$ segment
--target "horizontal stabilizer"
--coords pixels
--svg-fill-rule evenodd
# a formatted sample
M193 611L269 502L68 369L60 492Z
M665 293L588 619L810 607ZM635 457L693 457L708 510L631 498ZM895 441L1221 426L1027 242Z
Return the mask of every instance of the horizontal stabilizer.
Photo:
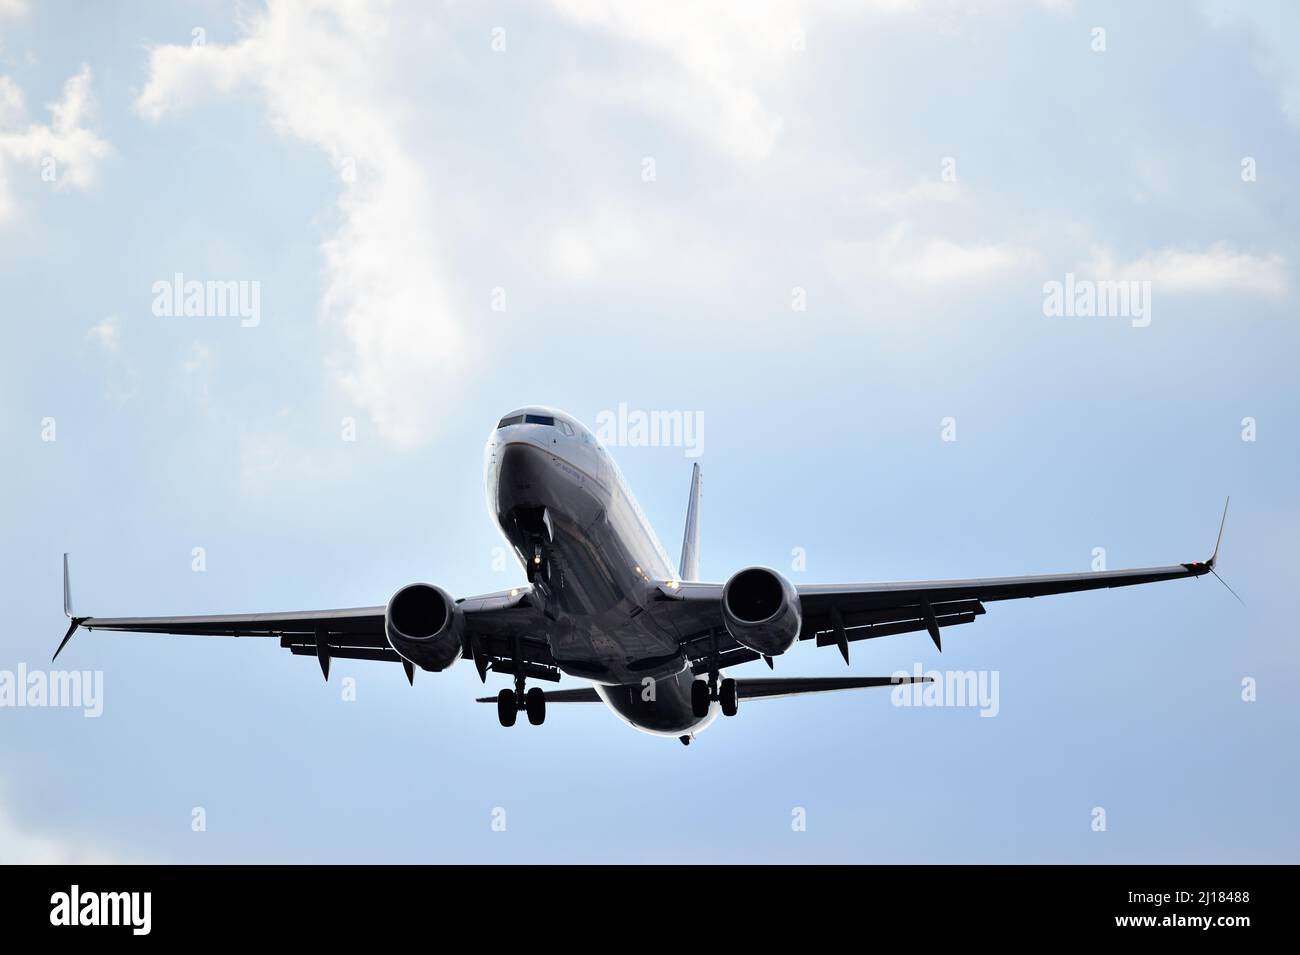
M544 694L547 704L556 703L600 703L601 699L593 687L556 690L545 690ZM476 702L485 703L497 703L497 696L476 698Z
M804 694L873 687L886 687L921 682L933 682L931 677L918 678L906 676L893 677L843 677L821 678L769 678L737 679L737 695L742 700L785 697Z

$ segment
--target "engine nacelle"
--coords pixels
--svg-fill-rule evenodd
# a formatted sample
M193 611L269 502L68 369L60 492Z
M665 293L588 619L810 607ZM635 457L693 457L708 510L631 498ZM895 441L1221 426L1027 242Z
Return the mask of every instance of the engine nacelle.
M426 583L415 583L398 590L389 601L385 613L385 631L388 642L399 655L425 670L440 671L448 668L461 657L464 626L463 613L450 596L440 588Z
M753 567L736 572L724 586L721 604L723 621L728 633L741 645L764 655L777 656L788 650L798 637L802 622L801 604L795 587L780 574L768 568Z

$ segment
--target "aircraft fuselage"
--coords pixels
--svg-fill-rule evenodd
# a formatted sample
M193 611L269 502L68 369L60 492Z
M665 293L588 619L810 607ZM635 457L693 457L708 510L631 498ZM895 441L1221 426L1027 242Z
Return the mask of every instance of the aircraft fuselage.
M489 509L543 602L550 627L545 635L558 667L567 674L592 681L604 702L629 724L651 733L678 736L695 733L717 717L717 703L703 719L693 717L690 701L691 674L677 633L652 611L660 586L677 578L674 568L609 453L583 424L554 410L534 407L508 414L488 440L485 459L485 480Z

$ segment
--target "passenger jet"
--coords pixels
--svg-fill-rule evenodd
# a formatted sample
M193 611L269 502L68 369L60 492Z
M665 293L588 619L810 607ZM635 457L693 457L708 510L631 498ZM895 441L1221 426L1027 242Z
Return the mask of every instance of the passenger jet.
M681 554L675 570L607 449L577 419L537 405L501 417L485 448L485 483L489 511L526 572L527 586L457 600L432 582L403 585L383 606L283 613L115 618L73 616L66 553L63 566L64 612L72 620L55 658L78 629L190 635L273 637L294 654L315 656L327 681L332 658L400 662L412 684L416 668L439 673L463 658L471 659L483 683L490 672L511 678L514 685L478 702L495 703L501 726L513 726L522 711L533 726L543 724L548 704L602 702L629 725L654 735L678 737L685 745L720 714L734 717L743 701L914 682L908 677L723 677L724 670L761 659L770 667L800 641L837 648L847 665L854 641L924 630L940 651L943 629L973 622L994 601L1140 584L1214 574L1219 544L1209 560L1137 569L1037 576L890 583L794 584L775 570L756 566L738 570L722 584L699 581L701 476L698 464L693 467ZM590 682L589 687L548 690L533 684L558 683L563 673Z

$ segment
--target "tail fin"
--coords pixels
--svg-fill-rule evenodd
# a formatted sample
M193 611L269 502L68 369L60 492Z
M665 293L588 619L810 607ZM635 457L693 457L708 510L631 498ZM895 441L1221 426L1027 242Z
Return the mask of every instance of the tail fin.
M680 579L686 581L695 581L699 579L699 515L701 488L701 472L698 462L693 467L690 491L679 570Z

